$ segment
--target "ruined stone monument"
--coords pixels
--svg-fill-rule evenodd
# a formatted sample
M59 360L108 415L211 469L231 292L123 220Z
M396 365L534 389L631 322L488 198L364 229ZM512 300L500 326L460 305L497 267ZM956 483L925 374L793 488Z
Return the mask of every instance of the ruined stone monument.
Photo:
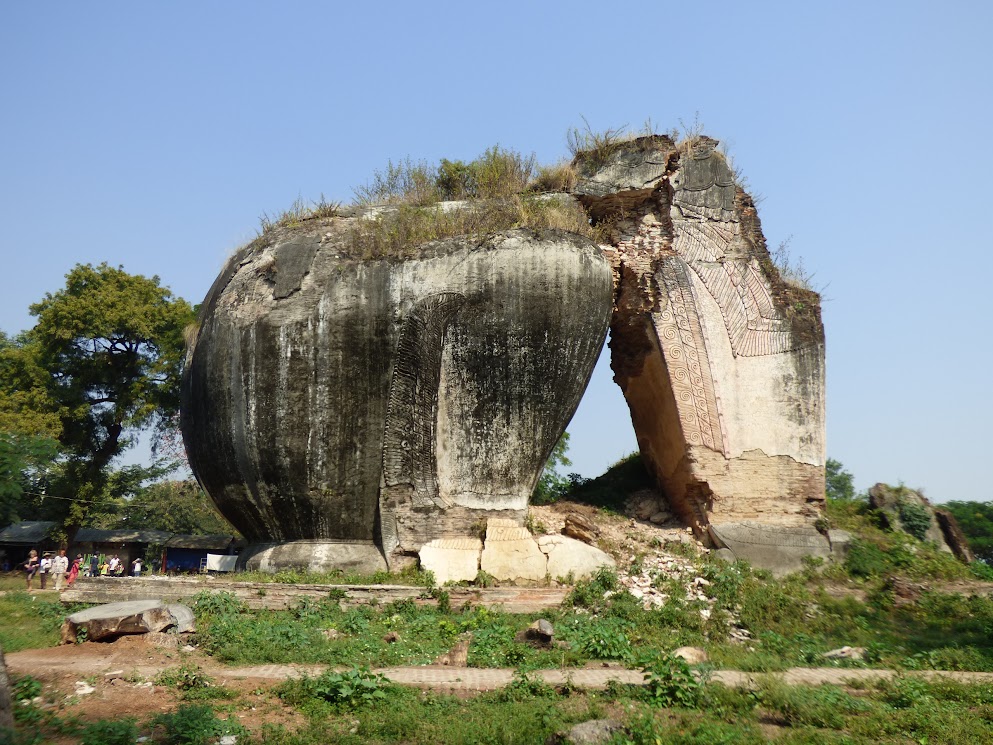
M580 178L575 192L594 220L612 220L612 245L602 247L614 270L615 294L610 340L612 369L627 401L643 459L675 511L699 535L760 565L798 567L801 555L828 553L828 541L813 527L824 500L825 429L824 424L824 340L817 293L787 283L772 264L752 199L739 187L715 140L702 136L677 147L668 137L656 135L630 140L605 153L581 153L575 158Z
M184 380L183 430L193 472L221 511L253 544L242 554L248 567L384 568L386 556L411 555L432 539L468 534L474 525L494 515L524 522L528 498L547 458L580 401L607 331L611 290L610 269L599 248L584 237L559 232L505 231L479 243L458 238L419 248L414 258L385 257L369 260L351 255L348 227L363 215L289 226L233 255L205 300Z
M761 564L796 563L800 556L830 550L814 526L824 498L824 346L817 294L784 282L770 260L755 208L710 138L700 137L678 146L666 136L652 135L577 154L572 166L579 177L571 193L541 197L580 210L582 227L601 226L595 243L585 230L510 228L488 233L485 239L457 237L411 245L394 255L369 254L355 236L394 207L353 208L284 224L232 255L205 299L189 350L183 386L182 426L192 469L220 510L252 543L242 562L249 567L380 568L433 542L431 556L448 550L498 517L494 525L522 525L528 499L549 454L577 408L609 327L612 367L628 403L643 459L675 512L702 538ZM431 207L441 216L465 206L440 204ZM538 565L553 554L532 550ZM486 558L496 546L471 547Z

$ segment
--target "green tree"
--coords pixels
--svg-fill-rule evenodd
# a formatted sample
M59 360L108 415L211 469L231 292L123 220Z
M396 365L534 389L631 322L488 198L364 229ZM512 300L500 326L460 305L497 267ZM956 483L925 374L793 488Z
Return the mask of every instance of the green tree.
M108 491L111 463L133 442L131 435L145 428L167 428L178 408L181 365L184 348L184 329L195 320L192 306L160 285L159 278L132 275L104 263L98 266L78 265L66 276L66 287L30 307L37 321L26 337L39 364L48 372L45 386L50 406L58 415L61 426L59 437L65 458L62 476L53 487L54 494L72 500L64 502L64 522L70 532L85 523L87 516L110 498Z
M36 516L34 507L30 504L43 489L42 485L51 474L60 451L57 437L61 434L61 423L54 403L49 396L46 384L48 376L38 359L37 348L23 336L12 338L0 331L0 521L5 524Z
M847 501L857 499L853 475L845 469L840 462L829 457L826 462L825 472L826 480L826 495L828 499Z
M568 478L558 472L558 466L571 466L571 461L566 455L568 448L569 436L568 432L564 432L555 445L547 461L543 471L533 492L531 500L533 504L547 504L558 499L571 483Z
M169 532L193 535L228 534L233 535L236 531L218 512L209 498L194 481L169 480L156 482L139 488L123 507L120 517L111 527L159 530Z

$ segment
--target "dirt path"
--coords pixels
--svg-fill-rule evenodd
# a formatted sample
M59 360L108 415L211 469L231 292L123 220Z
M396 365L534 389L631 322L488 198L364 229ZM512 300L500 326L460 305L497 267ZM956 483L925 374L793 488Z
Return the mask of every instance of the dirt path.
M6 655L8 669L15 675L30 675L56 688L73 691L76 681L89 681L93 686L131 684L153 679L161 671L184 664L199 665L208 676L236 684L239 689L250 684L267 684L304 675L317 675L328 666L280 664L236 667L226 666L199 652L162 649L136 636L121 638L112 644L88 643L12 653ZM513 678L514 670L425 666L380 668L375 671L399 684L432 689L467 692L494 690L506 686ZM898 674L892 669L832 668L793 668L784 672L760 674L728 670L713 671L710 679L731 686L751 686L764 676L781 679L790 684L816 685L823 684L841 685L851 681L864 682L890 678ZM626 684L643 683L643 674L614 663L602 663L580 668L542 670L535 673L551 685L570 684L580 688L603 689L611 680ZM993 672L916 671L903 674L924 677L944 676L963 682L993 682Z

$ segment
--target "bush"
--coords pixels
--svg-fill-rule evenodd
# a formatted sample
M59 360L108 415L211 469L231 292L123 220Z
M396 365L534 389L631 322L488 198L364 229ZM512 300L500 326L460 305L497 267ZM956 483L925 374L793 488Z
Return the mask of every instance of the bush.
M302 703L308 698L319 698L340 709L355 709L369 705L386 698L391 685L384 676L373 673L366 667L354 667L344 672L327 671L315 678L305 678L285 683L278 690L279 695L290 703Z
M905 530L920 541L924 541L931 526L931 515L928 509L922 505L915 502L901 500L898 505L900 522Z
M219 720L210 706L202 704L183 704L174 712L159 715L153 721L154 726L163 728L167 745L212 745L222 736L244 734L244 729L236 722Z
M81 735L80 745L134 745L139 735L139 731L134 719L130 718L115 720L101 720L84 725Z
M701 684L694 676L687 662L679 657L664 653L643 663L640 669L646 674L646 680L643 690L645 698L650 705L658 707L671 707L692 708L697 705L701 691Z

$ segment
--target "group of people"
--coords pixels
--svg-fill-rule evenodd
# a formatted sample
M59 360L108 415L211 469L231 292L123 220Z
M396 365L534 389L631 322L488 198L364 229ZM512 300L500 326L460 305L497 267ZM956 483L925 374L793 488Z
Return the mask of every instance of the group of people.
M66 587L71 587L81 573L85 576L123 576L126 567L117 555L101 560L100 556L93 554L88 564L84 566L84 556L78 553L71 563L64 549L60 549L57 556L52 557L52 552L46 552L39 558L37 550L31 549L27 559L23 564L26 575L26 584L29 592L32 588L32 582L36 574L40 580L40 589L45 590L49 574L54 577L54 590L62 591L64 581ZM140 576L143 568L142 558L138 557L131 562L132 576Z
M60 549L57 556L53 557L51 552L46 552L39 558L37 551L32 548L23 566L26 573L26 581L27 589L31 591L33 578L38 575L40 579L40 589L46 589L48 575L54 576L55 591L61 591L63 583L68 578L68 586L72 584L78 574L78 565L74 562L73 567L76 571L76 575L72 573L69 560L64 549Z

